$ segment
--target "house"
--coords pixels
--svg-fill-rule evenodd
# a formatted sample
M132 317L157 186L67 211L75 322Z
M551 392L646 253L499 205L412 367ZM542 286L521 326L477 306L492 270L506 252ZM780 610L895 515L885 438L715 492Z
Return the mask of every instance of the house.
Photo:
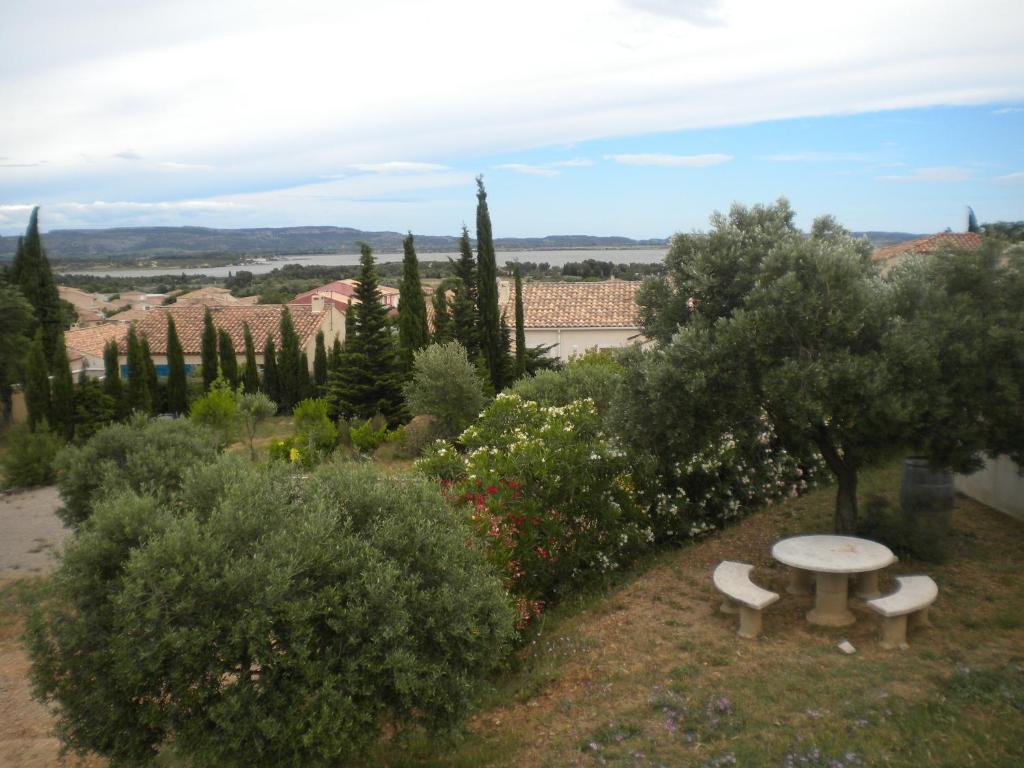
M85 327L102 323L109 314L120 306L117 302L108 301L105 297L68 286L60 285L58 291L60 298L68 302L74 306L79 325Z
M173 317L177 333L184 353L186 370L190 371L201 363L201 345L206 307L197 305L179 307L174 304L148 311L135 325L136 334L146 334L154 364L160 377L167 374L167 316ZM272 338L276 347L280 348L279 325L284 305L209 306L215 328L228 331L240 367L245 363L244 325L248 324L254 343L257 365L263 365L263 349L268 337ZM300 349L306 352L311 369L314 360L315 338L318 331L324 332L326 346L330 349L335 339L344 340L344 315L335 308L320 301L309 305L288 307L299 339ZM126 364L127 340L118 342L122 369Z
M69 364L73 378L76 380L83 370L88 378L102 378L104 374L104 348L111 340L120 344L127 338L128 324L106 322L85 327L68 329L64 336Z
M553 345L550 355L565 361L588 350L625 347L643 341L636 302L640 282L611 280L600 282L523 282L522 292L526 346ZM515 325L515 297L509 281L499 279L499 304L505 313L510 329Z
M334 307L343 313L347 311L348 302L359 302L355 295L358 282L355 278L335 281L297 295L289 302L289 306L302 305L310 305L316 296L326 304ZM389 314L394 314L397 310L399 295L399 290L382 284L379 288L382 304L389 308Z
M127 291L119 294L117 299L112 300L119 305L129 305L131 309L146 311L162 305L163 301L167 298L166 294L153 294L140 291Z
M877 249L872 256L872 260L879 265L883 273L887 272L894 266L904 259L910 256L952 250L978 250L982 244L982 238L980 234L973 232L956 233L952 232L944 232L916 239Z
M243 297L239 298L232 295L228 289L214 286L207 286L195 290L177 295L174 302L179 306L238 306L255 305L258 301L258 296Z

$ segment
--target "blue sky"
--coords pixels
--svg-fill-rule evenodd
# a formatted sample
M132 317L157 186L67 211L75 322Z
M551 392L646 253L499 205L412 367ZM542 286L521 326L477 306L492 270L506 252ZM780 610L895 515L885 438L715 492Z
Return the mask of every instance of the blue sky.
M0 234L23 231L31 205L42 205L42 228L160 225L243 226L333 225L445 235L474 219L474 175L484 173L497 235L593 234L656 237L706 226L708 214L738 201L748 204L789 197L804 227L821 213L832 213L850 228L929 232L960 227L968 203L983 221L1024 219L1024 46L1024 6L1017 0L977 0L967 15L962 4L940 0L865 0L857 4L790 0L572 0L485 4L464 0L351 2L244 0L158 2L43 0L33 6L0 0L0 98L6 106L0 129Z

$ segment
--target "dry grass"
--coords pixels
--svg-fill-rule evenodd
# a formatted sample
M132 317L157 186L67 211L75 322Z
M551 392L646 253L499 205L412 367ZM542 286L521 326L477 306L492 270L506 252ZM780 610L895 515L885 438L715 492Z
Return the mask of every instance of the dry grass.
M388 748L378 763L396 766L564 766L568 765L677 766L729 764L732 755L741 766L784 765L788 753L797 765L827 765L830 757L848 762L847 753L869 766L1016 766L1024 764L1024 621L1024 583L1018 575L1024 556L1024 526L968 500L959 499L954 516L953 553L944 566L902 561L886 574L929 572L940 585L940 597L931 615L934 628L911 635L908 652L886 652L878 647L879 620L855 600L856 625L841 629L812 628L803 618L811 599L785 596L786 571L769 557L771 544L787 534L828 531L834 491L827 489L755 514L724 533L657 558L643 572L580 609L567 606L551 615L522 655L520 668L495 691L498 704L480 713L454 743L442 746L414 741L399 753ZM784 595L765 615L765 634L754 642L736 638L736 617L721 615L710 581L711 568L723 558L753 562L756 581ZM865 493L897 494L898 472L894 467L869 473L862 484ZM859 650L847 657L834 647L844 637Z

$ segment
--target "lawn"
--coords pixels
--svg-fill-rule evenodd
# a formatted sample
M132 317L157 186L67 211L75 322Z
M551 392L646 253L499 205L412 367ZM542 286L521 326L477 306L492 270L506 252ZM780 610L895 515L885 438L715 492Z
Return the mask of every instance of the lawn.
M1024 558L1024 525L966 499L958 499L953 522L952 554L942 566L905 560L892 567L882 583L883 591L892 575L925 571L936 579L941 593L931 615L933 628L910 633L910 650L890 653L878 647L879 619L854 601L857 624L840 630L811 627L803 618L811 599L785 595L786 571L769 557L770 544L786 535L830 530L834 490L826 488L756 513L722 533L651 558L602 588L585 593L546 614L475 716L451 740L441 743L412 735L379 749L365 767L568 766L1018 766L1024 764L1024 588L1019 572ZM719 614L709 574L722 558L753 562L755 581L784 595L765 615L763 636L753 642L736 638L736 617ZM0 637L12 642L33 591L26 585L0 590ZM896 500L899 470L896 465L865 473L861 494L881 493ZM840 638L851 640L858 652L848 657L835 647ZM18 705L0 698L8 714Z

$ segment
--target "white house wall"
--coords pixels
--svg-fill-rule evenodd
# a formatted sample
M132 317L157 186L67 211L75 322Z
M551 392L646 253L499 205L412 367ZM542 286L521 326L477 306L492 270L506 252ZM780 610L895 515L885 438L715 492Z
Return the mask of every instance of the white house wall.
M581 355L591 349L621 348L634 344L641 340L640 328L605 328L536 329L526 328L525 333L526 345L529 347L555 345L548 354L565 362L574 356Z

